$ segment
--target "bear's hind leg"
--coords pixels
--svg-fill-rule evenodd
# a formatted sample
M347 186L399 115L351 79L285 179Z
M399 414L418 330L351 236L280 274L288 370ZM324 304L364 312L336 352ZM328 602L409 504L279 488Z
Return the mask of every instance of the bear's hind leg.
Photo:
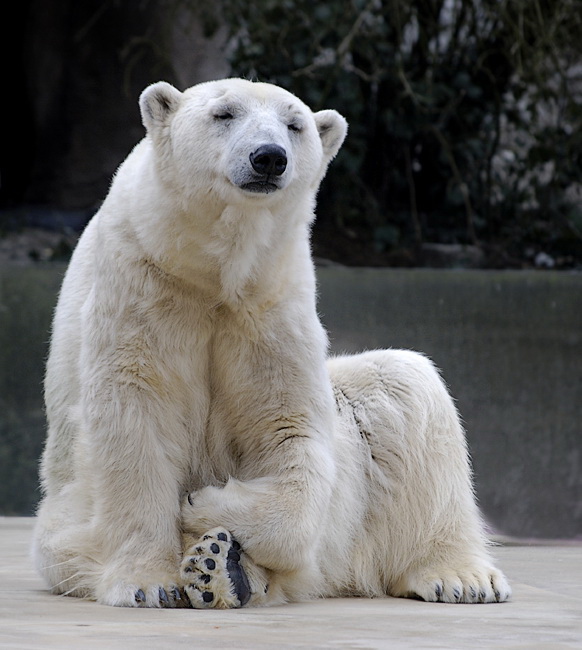
M189 534L183 535L184 554L180 570L184 590L194 608L210 608L225 609L273 604L285 601L278 588L270 588L268 571L254 563L250 556L244 552L240 545L226 529L218 527L209 531L199 538Z
M91 595L91 569L89 565L77 551L82 545L80 541L83 534L83 524L79 522L73 527L70 522L76 519L67 517L68 510L66 506L66 500L60 497L45 497L39 508L33 535L31 553L33 561L52 593L85 598Z
M380 576L389 595L444 602L501 602L510 598L511 590L504 576L492 563L481 517L475 501L465 437L455 406L438 373L430 361L418 353L398 350L368 352L358 356L333 359L329 364L342 419L353 429L353 436L366 442L369 449L370 500L366 517L372 537L383 542L381 548L372 551L367 566L381 567ZM363 590L373 580L369 574L361 574L358 581Z

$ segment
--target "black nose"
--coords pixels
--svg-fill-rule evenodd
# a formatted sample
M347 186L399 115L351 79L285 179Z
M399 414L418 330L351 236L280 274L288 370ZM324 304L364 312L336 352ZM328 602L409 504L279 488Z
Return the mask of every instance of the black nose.
M273 144L267 144L261 146L249 156L250 161L253 168L256 172L262 175L274 175L278 176L284 173L287 165L287 158L285 150L280 146Z

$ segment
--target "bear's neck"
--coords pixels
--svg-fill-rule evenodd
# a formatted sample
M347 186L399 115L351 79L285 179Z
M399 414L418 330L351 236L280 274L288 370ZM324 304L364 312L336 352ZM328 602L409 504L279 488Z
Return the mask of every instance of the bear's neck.
M208 299L217 304L225 304L234 307L243 303L256 302L265 303L275 300L297 275L295 268L305 268L305 260L310 258L309 229L312 202L306 202L302 207L284 210L279 205L274 209L252 205L199 205L194 209L185 210L174 206L152 206L133 226L145 253L165 272L184 281L204 293Z
M211 236L204 248L204 254L220 277L220 300L231 307L254 300L261 302L273 300L280 295L294 273L294 268L301 258L309 255L308 229L303 220L298 220L291 215L273 211L266 208L227 206L213 226Z

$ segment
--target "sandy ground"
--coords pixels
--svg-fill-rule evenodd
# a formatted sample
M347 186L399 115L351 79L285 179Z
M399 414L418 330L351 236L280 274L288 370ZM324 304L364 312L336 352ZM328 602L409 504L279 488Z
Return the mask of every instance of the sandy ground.
M0 648L29 649L65 648L138 650L187 648L288 649L409 649L475 648L558 650L564 648L582 648L582 543L531 545L515 542L496 548L495 555L513 585L514 595L509 603L484 605L443 605L400 599L330 599L263 609L247 609L223 611L118 609L76 599L50 595L33 569L28 557L33 518L0 518L0 573L2 588L0 600Z

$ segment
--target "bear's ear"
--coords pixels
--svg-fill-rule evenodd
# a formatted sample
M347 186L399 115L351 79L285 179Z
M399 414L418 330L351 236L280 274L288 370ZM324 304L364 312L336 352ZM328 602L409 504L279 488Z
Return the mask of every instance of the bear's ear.
M167 82L158 82L149 86L142 92L139 100L139 104L142 118L142 122L148 132L167 123L168 119L177 109L181 102L183 94Z
M344 117L334 110L323 110L314 114L315 122L322 142L324 153L330 161L338 152L346 136L348 127L347 122Z

